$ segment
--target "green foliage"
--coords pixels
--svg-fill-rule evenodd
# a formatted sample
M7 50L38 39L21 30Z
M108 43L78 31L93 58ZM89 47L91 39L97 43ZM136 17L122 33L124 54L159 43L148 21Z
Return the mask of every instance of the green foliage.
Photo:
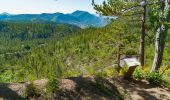
M121 69L119 74L122 76L125 75L128 70L128 67L126 66L122 68Z
M51 75L48 81L47 86L47 91L49 94L56 93L58 91L59 87L59 78L55 75Z
M96 71L94 67L86 66L85 69L88 73L89 75L93 76L94 75Z
M39 38L47 38L51 36L58 35L64 36L62 35L69 33L70 33L77 30L78 29L79 29L78 27L69 25L62 24L46 23L17 23L4 22L0 22L0 36L11 38L11 39L18 38L22 40L27 40Z
M137 54L139 45L138 46L139 42L138 38L140 34L138 34L140 29L140 24L132 22L130 24L125 22L130 22L130 18L125 19L127 20L122 20L124 19L114 21L105 27L101 28L92 28L82 29L71 34L66 32L64 35L57 35L57 33L53 33L53 36L46 38L36 38L21 40L19 36L12 39L11 40L9 32L9 37L3 36L0 39L0 51L3 55L0 55L0 65L1 69L8 69L0 75L1 79L1 82L15 82L32 81L37 79L41 79L50 77L53 73L57 74L57 77L73 77L80 76L81 74L89 76L94 75L102 77L109 77L118 75L114 69L109 67L114 64L117 60L117 54L119 53L123 56ZM146 48L146 60L149 67L153 58L153 53L152 55L153 48L150 48L152 44L147 43ZM126 67L122 72L122 76L127 70ZM141 73L137 73L139 78L140 74ZM121 46L121 50L117 49ZM168 57L168 53L164 56ZM20 25L15 27L21 27ZM23 25L22 27L27 27ZM165 49L168 51L168 48ZM14 32L17 30L13 30Z
M105 68L97 72L95 72L95 76L98 77L104 78L109 77L114 77L118 76L118 75L117 71L113 68L109 67L110 68Z
M123 50L119 53L122 53L122 55L126 55L125 51L133 48L137 51L136 46L132 41L138 42L136 41L139 41L135 39L133 40L129 38L136 37L137 37L135 33L137 32L135 31L131 32L127 30L129 26L120 24L125 20L121 20L119 21L115 21L109 25L105 27L101 28L91 28L83 29L80 31L78 31L73 34L68 34L63 37L57 36L52 37L45 39L36 39L32 41L26 40L21 42L26 44L23 45L23 49L22 54L20 50L19 53L22 57L15 57L15 55L6 55L6 59L0 61L6 62L1 66L6 67L10 67L5 64L9 64L11 67L14 67L14 71L16 77L17 75L17 80L22 81L26 81L49 77L52 73L55 73L59 75L57 76L69 77L74 76L78 76L83 73L87 75L94 75L102 69L105 69L109 63L114 63L117 56L117 43L121 44L123 48ZM111 76L113 71L109 70L111 71L104 70L104 74L107 76ZM118 37L118 34L121 34L122 37ZM132 35L126 34L130 32L130 33ZM131 44L128 46L126 45Z
M169 72L167 70L166 72L162 74L162 70L160 73L156 72L149 72L149 70L144 69L144 70L137 68L133 74L134 78L138 80L142 79L146 79L150 84L155 85L163 86L170 88L169 85L170 87L170 85L169 74L168 76ZM165 70L164 68L163 71Z
M165 74L162 78L162 85L170 89L170 77L166 75Z
M44 24L36 23L16 23L4 22L0 22L0 68L2 72L0 76L2 82L9 82L24 81L33 80L41 78L45 78L49 76L49 75L56 70L59 71L58 74L61 73L60 67L59 70L57 66L61 66L62 67L64 65L56 65L58 64L53 62L60 62L55 60L57 59L53 57L51 60L50 57L54 55L54 48L48 52L44 50L45 46L49 45L47 43L48 40L48 43L55 38L56 41L58 41L59 37L62 37L67 34L72 34L73 30L75 32L80 28L69 25L62 24L42 23ZM47 37L43 37L39 36L44 33ZM21 33L22 34L27 37L22 37ZM27 36L31 34L33 35L30 37ZM46 67L48 66L52 66L50 68ZM47 53L47 55L45 55L45 51Z
M144 78L144 74L142 70L138 68L136 68L133 74L133 77L138 80L139 79L140 79Z
M78 71L73 69L69 69L71 70L67 70L63 72L63 77L75 77L80 75Z
M162 75L161 77L160 73L156 72L149 72L151 73L147 73L145 77L146 79L147 80L148 80L150 84L157 85L161 85L162 81Z
M101 72L96 72L96 76L95 74L96 77L101 77L102 78L107 77L107 73L103 72L103 70L99 71Z
M166 1L159 1L161 3L156 3L159 2L157 0L153 0L152 3L153 4L148 7L149 9L149 13L148 11L149 16L149 20L151 25L154 29L157 29L161 23L168 23L170 12L170 6L168 4L164 4L164 2L169 3ZM165 9L163 8L165 7ZM163 10L164 9L164 12Z
M17 81L15 76L13 72L11 70L8 70L4 71L4 72L0 74L0 82L16 82Z
M109 16L114 16L112 15L117 16L123 16L131 14L135 11L134 9L130 10L127 8L131 8L130 7L138 4L140 2L136 2L131 0L108 0L104 1L102 5L99 5L95 4L94 0L92 0L92 4L95 10L98 11L99 14Z

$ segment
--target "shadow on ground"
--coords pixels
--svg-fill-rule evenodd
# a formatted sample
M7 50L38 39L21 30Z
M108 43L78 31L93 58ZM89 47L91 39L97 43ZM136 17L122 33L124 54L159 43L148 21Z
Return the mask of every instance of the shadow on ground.
M49 97L49 100L170 100L170 94L168 90L164 88L150 85L149 83L143 80L141 81L132 81L130 82L125 80L121 80L121 82L118 78L110 79L105 79L97 77L96 78L90 77L72 77L65 79L61 79L59 86L58 91L47 97L47 95L46 94L42 95L43 91L40 96L35 99L36 100L45 100ZM5 84L1 83L0 86L0 100L2 99L7 100L20 100L24 99L21 95L25 94L25 90L28 85L28 83ZM41 89L42 90L44 89L46 85L45 84L49 81L45 80L36 80L35 85L37 89ZM32 96L27 98L32 99Z
M8 100L23 100L24 98L20 96L17 92L18 91L15 91L10 88L9 89L9 84L2 83L1 85L0 83L0 99L3 98L1 99Z
M71 77L73 78L69 78L62 83L63 84L68 84L70 83L71 86L74 86L69 89L65 89L65 88L69 88L69 86L62 86L62 88L60 92L59 93L59 99L62 99L67 98L71 100L102 100L122 100L124 99L120 92L118 90L116 86L115 86L107 80L102 78L87 78L77 77L79 78ZM72 85L71 84L75 83L76 84ZM71 80L72 81L67 81L67 80Z
M147 81L143 80L141 81L135 81L131 82L125 81L121 82L121 86L130 93L130 97L129 98L133 100L170 100L169 97L170 99L170 94L168 90L159 86L154 86L148 83Z

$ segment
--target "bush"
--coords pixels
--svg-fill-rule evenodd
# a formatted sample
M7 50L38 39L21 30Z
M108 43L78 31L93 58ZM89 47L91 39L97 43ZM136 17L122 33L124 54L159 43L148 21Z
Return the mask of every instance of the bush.
M95 72L95 76L100 77L106 78L109 77L114 77L112 76L116 77L118 75L117 71L113 68L105 68L105 69L98 71Z
M98 77L102 78L107 77L107 73L106 73L102 71L98 71L100 72L96 72L95 75L97 77Z
M0 76L0 82L15 82L16 80L15 76L14 75L11 71L12 70L6 70L6 71L2 73L1 71Z
M138 68L134 71L133 76L134 78L138 80L139 79L145 78L144 77L144 75L141 69Z
M124 76L128 70L128 67L126 66L122 68L121 69L119 75Z
M151 73L147 73L145 77L147 81L149 81L150 84L156 85L160 85L162 82L162 76L157 72L149 72Z
M52 75L49 79L47 85L47 89L48 93L51 93L49 94L54 93L58 91L59 81L58 77L56 75Z
M163 79L162 85L165 87L166 87L170 89L170 76L165 75L164 74Z
M67 71L63 72L63 76L66 77L74 77L78 76L79 72L78 71L73 69L68 69L70 70L65 70Z

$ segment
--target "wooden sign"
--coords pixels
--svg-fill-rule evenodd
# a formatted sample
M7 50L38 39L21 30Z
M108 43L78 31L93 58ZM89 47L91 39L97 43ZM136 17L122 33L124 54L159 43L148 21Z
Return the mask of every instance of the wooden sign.
M129 67L138 66L140 66L141 65L139 61L138 62L137 58L133 57L129 58L126 58L122 59L120 64L122 68L123 67L126 65Z

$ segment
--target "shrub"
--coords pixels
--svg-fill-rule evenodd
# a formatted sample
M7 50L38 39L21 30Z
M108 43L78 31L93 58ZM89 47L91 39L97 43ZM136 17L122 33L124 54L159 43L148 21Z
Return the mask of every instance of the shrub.
M63 72L63 76L66 77L73 77L78 76L79 72L78 71L73 69L68 69L70 70L65 70L67 71Z
M48 93L51 93L49 94L57 92L59 84L59 80L57 76L56 75L52 75L49 79L47 85L47 89Z
M106 78L107 77L111 77L115 76L115 78L118 74L117 71L113 68L105 68L105 69L98 71L95 73L95 76L100 77Z
M94 75L96 72L95 68L90 66L86 66L85 69L85 71L87 71L89 75Z
M144 75L141 69L138 68L134 71L133 76L134 78L138 80L138 79L142 79L144 76Z
M124 75L125 75L128 70L128 67L126 65L125 67L121 68L119 75L123 76Z
M147 80L148 80L150 84L156 85L160 85L162 82L162 76L157 72L149 72L151 73L147 73L145 77L146 79Z
M165 75L164 74L163 79L162 85L165 87L166 87L170 89L170 76Z
M107 77L107 73L106 73L102 71L98 71L100 72L96 72L95 75L97 77L98 77L102 78Z
M0 74L0 82L15 82L16 78L15 79L13 72L12 74L11 70L6 70L5 72L1 73Z
M137 55L138 54L136 50L135 52L135 50L131 48L132 49L128 49L125 53L127 55Z

